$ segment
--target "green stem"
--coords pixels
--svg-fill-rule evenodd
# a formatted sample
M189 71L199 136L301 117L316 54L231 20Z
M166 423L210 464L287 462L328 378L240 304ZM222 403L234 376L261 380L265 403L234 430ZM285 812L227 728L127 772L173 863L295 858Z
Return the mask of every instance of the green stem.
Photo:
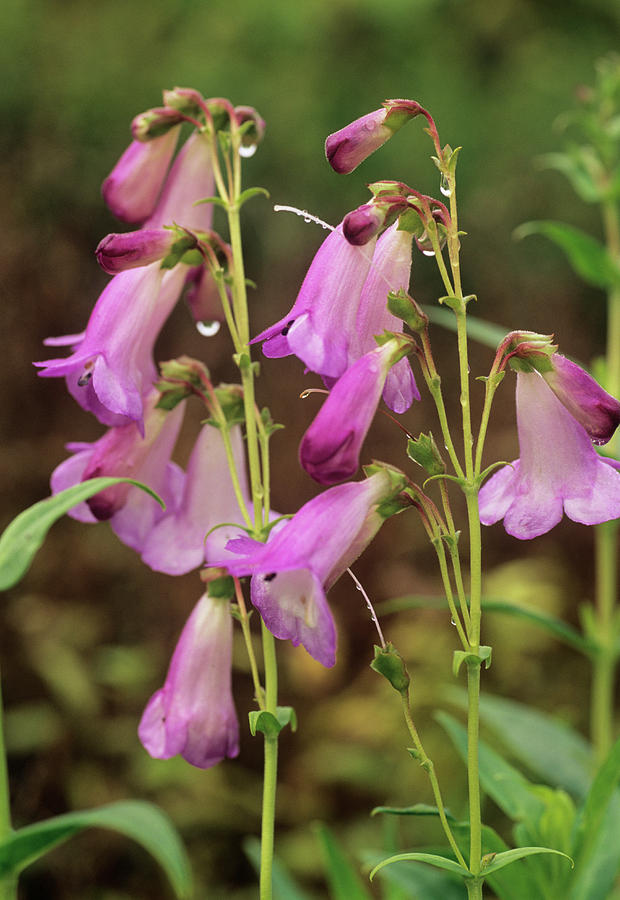
M0 692L0 843L8 838L13 831L11 821L8 773L4 733L2 697ZM17 900L17 877L8 876L0 880L0 900Z
M264 752L264 768L261 843L260 900L272 900L272 871L274 844L275 806L277 775L278 737L265 735ZM262 632L265 678L265 689L266 709L276 716L277 703L278 679L274 637L261 621Z
M448 823L438 781L432 760L428 756L425 751L411 715L408 693L405 689L401 694L404 717L418 755L420 764L427 772L443 829L445 834L458 862L465 868L468 867L458 846Z
M468 744L467 758L468 762L469 813L470 825L470 869L475 876L480 873L482 849L482 831L479 774L479 705L481 666L479 661L470 661L467 666L468 692L468 720L467 724ZM470 488L466 494L469 527L470 547L470 622L469 641L472 652L477 653L480 645L481 617L481 533L478 504L478 489Z
M466 882L468 894L468 900L482 900L483 896L482 891L482 885L483 883L481 879L471 879Z
M239 614L239 618L248 656L255 692L255 698L258 705L261 710L265 710L265 692L262 687L260 680L256 659L252 642L251 631L250 625L242 589L238 578L233 578Z
M438 558L444 591L449 607L453 622L457 629L458 634L464 649L469 649L469 643L458 612L455 603L447 565L445 550L441 536L435 536L432 540Z

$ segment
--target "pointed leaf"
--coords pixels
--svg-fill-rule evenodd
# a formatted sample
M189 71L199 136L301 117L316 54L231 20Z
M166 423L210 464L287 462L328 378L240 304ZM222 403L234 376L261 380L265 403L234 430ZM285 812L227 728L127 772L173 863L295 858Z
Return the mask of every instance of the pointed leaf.
M581 635L577 630L564 622L540 610L498 600L482 598L482 606L485 612L495 612L526 620L548 631L561 641L586 655L590 655L596 649L594 643Z
M602 244L594 238L577 228L561 222L550 221L527 222L515 230L514 236L519 239L532 234L542 234L562 249L575 272L587 282L601 288L606 288L620 283L620 270Z
M487 866L483 868L482 873L485 877L505 867L518 860L537 854L554 854L564 857L570 862L572 868L574 864L570 856L557 850L541 847L522 847L495 854L491 863Z
M20 513L6 528L0 537L0 590L6 590L18 583L28 569L36 552L43 543L50 528L59 518L75 506L107 488L122 482L128 482L148 493L165 509L165 503L147 486L130 478L103 477L88 480L58 493L37 503Z
M270 194L265 188L259 187L252 187L243 191L240 195L238 199L238 206L239 208L252 198L256 196L262 195L269 198Z
M311 900L310 896L304 892L284 868L278 859L274 857L272 869L273 900ZM254 837L248 837L243 842L244 851L258 875L260 871L260 840Z
M402 861L407 861L422 862L455 874L463 878L471 877L471 873L455 861L451 859L435 854L420 852L407 852L398 854L383 860L372 869L369 876L372 881L376 873L386 866Z
M371 894L367 891L356 870L352 865L328 828L323 823L317 823L314 828L319 841L325 870L332 900L371 900Z
M467 891L465 885L451 874L426 866L413 866L406 862L397 862L384 869L381 873L381 879L385 886L389 884L404 890L404 896L410 900L467 900ZM363 861L370 867L381 861L382 854L368 851L362 854ZM523 895L517 899L522 900Z
M65 814L19 829L0 845L0 878L18 874L26 867L52 849L86 828L97 827L114 830L136 841L158 861L166 873L178 898L189 898L191 894L191 872L187 855L175 829L166 815L154 805L140 801L123 801L94 809Z

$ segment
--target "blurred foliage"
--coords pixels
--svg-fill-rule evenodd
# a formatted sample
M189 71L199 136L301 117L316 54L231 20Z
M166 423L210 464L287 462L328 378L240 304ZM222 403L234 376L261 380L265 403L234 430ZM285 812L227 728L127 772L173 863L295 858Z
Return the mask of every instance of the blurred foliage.
M99 185L127 144L132 115L159 102L161 88L182 84L256 106L267 121L266 141L247 166L246 184L266 186L274 202L293 204L334 223L366 198L365 181L400 177L424 191L438 191L429 140L415 121L349 178L334 175L323 159L324 136L391 97L413 97L432 110L442 141L462 146L459 175L465 286L480 297L476 314L503 325L556 333L563 351L587 361L603 348L603 295L573 278L559 250L535 241L513 243L511 233L524 220L555 218L600 234L595 209L576 206L561 174L537 171L534 158L559 146L552 122L571 105L574 88L593 79L593 61L619 43L620 9L606 0L310 0L122 2L118 0L5 0L1 18L0 167L4 230L0 280L4 395L0 406L2 525L48 492L49 471L63 458L65 441L94 439L102 429L76 406L59 381L37 381L30 367L47 335L79 331L106 279L94 262L93 249L105 233L120 228L100 202ZM236 654L235 692L242 723L241 757L204 774L181 761L152 761L137 743L136 724L148 695L160 685L176 638L201 588L194 574L176 580L149 572L103 525L88 527L66 520L54 529L24 582L6 596L0 636L15 821L20 825L58 813L133 796L157 801L180 827L193 859L200 896L241 900L255 896L254 872L241 847L244 836L259 832L261 747L243 725L253 695L242 650ZM404 750L408 739L391 689L368 669L375 634L357 592L344 581L331 594L340 633L338 665L326 672L299 649L281 646L281 702L296 706L300 723L297 735L282 734L278 854L308 892L325 895L312 819L327 821L350 858L362 847L368 858L404 847L441 843L440 829L428 818L399 822L397 836L367 814L375 804L430 802L428 783ZM566 522L533 545L517 545L498 527L487 531L488 592L577 621L577 605L592 592L591 534ZM127 900L132 897L170 898L158 869L140 849L107 834L92 832L59 849L23 876L22 900ZM493 664L484 685L553 712L580 730L586 726L587 669L584 659L528 626L489 615L487 642L494 644ZM466 809L462 770L429 712L441 702L455 641L442 610L415 610L384 617L386 635L410 662L416 718L455 816ZM262 197L244 209L249 276L259 285L253 300L256 331L287 310L323 232L283 213L275 215ZM264 361L260 398L288 428L274 439L274 507L289 512L315 493L293 451L315 408L315 401L291 402L308 383L297 360ZM439 594L432 550L414 519L400 517L387 526L355 569L373 600L410 593ZM178 309L160 341L160 358L206 355L213 378L233 378L225 335L205 340ZM488 441L488 459L512 459L517 442L508 378ZM405 466L402 437L388 421L376 422L366 452ZM452 336L439 330L433 342L453 412L458 409ZM413 290L418 301L430 304L441 291L431 261L414 262ZM410 428L428 428L430 405L424 402L409 414ZM476 346L471 360L474 375L488 370L492 352ZM485 818L507 839L510 830L499 809L489 805ZM182 439L180 462L189 450L190 434Z

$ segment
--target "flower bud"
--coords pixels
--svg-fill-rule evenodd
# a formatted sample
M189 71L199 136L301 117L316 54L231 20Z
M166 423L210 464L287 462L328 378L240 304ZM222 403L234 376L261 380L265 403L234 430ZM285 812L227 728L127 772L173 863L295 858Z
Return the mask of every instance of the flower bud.
M163 90L163 97L165 106L175 110L185 115L197 118L204 114L204 99L200 93L194 89L176 87L172 90Z
M390 642L383 648L379 647L375 645L374 650L375 655L373 661L369 664L372 669L386 678L394 688L394 689L400 693L406 692L410 683L410 677L402 657Z
M131 127L133 139L143 142L147 142L162 136L175 126L184 121L184 115L177 109L173 109L165 107L154 108L140 114L133 119Z
M343 233L347 241L354 246L361 246L367 243L383 228L388 226L394 222L400 213L407 209L408 204L405 198L397 196L383 197L361 206L349 213L343 220Z
M258 144L262 141L266 127L265 122L255 109L249 106L237 106L234 110L238 120L239 125L242 129L242 147L249 149L255 149Z
M430 320L417 303L403 288L396 292L390 291L388 295L387 307L390 313L400 319L415 333L420 334L425 331Z
M326 157L333 169L340 174L349 174L363 161L383 144L410 119L418 115L423 110L417 102L406 100L389 100L384 103L382 108L362 116L342 129L328 136L325 146Z
M620 402L608 393L585 371L577 365L557 352L550 357L551 369L541 373L547 384L566 409L586 431L593 442L598 445L608 443L620 423Z
M108 273L113 275L124 270L148 265L167 256L177 240L177 236L173 230L167 229L140 229L132 232L107 235L97 246L95 253L99 265Z

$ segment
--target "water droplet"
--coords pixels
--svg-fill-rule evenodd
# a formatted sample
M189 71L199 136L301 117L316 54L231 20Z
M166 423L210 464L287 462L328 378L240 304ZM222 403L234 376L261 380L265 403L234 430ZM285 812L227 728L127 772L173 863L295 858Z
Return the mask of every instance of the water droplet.
M445 174L441 174L440 183L440 190L443 195L447 197L450 197L452 193L449 182L448 178Z
M248 146L242 145L239 149L239 155L244 158L250 158L256 153L257 147L256 143Z
M435 251L431 249L432 250L422 250L423 255L428 256L426 257L431 257L435 256Z
M362 591L362 588L360 584L355 584L355 587L358 591Z
M200 321L196 322L196 329L202 336L209 337L216 335L219 331L221 326L220 321Z
M451 625L456 626L456 620L455 622L454 618L451 618Z
M592 443L597 446L601 446L605 444L606 442L604 438L592 438Z

